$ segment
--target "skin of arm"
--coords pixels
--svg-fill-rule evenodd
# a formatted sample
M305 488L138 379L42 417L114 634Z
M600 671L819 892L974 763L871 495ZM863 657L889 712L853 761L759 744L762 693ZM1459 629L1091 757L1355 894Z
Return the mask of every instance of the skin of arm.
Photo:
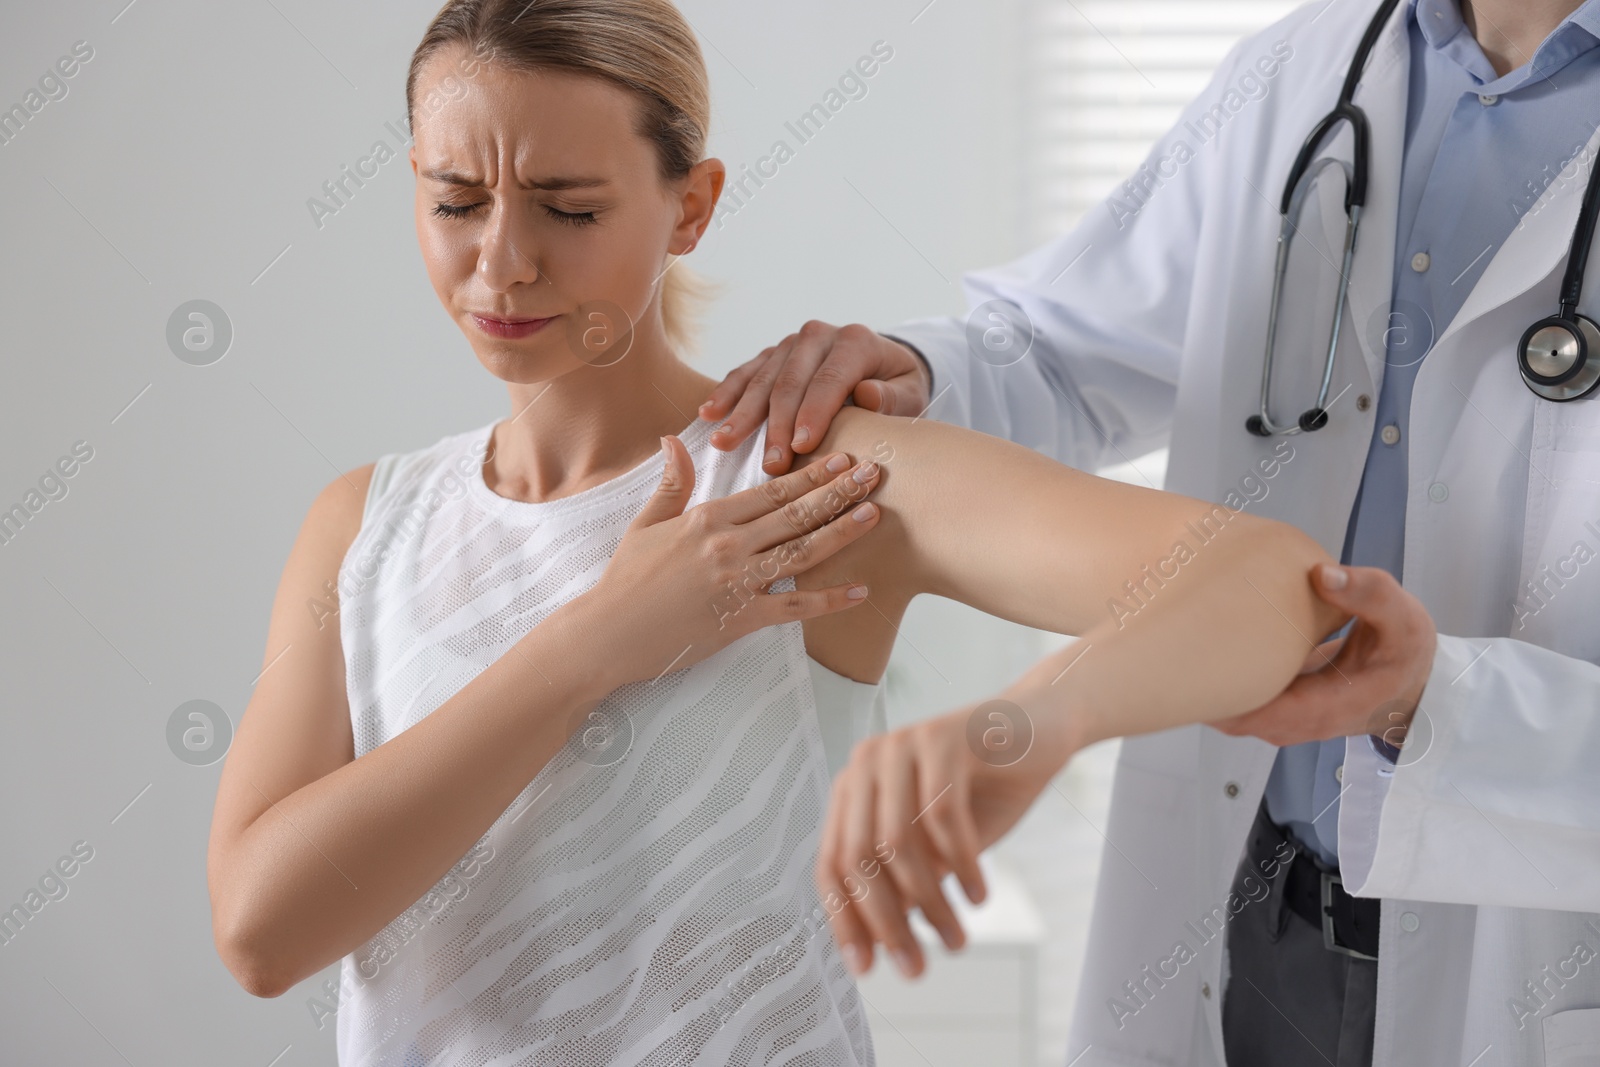
M1109 687L1110 667L1087 671L1071 690L1095 696L1095 707L1075 707L1072 716L1084 742L1221 718L1265 703L1295 677L1312 647L1349 617L1318 598L1308 578L1311 566L1332 559L1314 540L1293 526L1189 497L1087 475L1008 441L930 420L896 417L847 406L838 413L818 453L840 450L881 463L882 477L872 499L883 510L878 536L855 543L796 579L801 588L852 579L871 582L873 604L894 606L887 619L869 611L807 620L807 649L838 672L868 681L882 677L892 642L892 624L916 594L939 595L1024 625L1085 638L1098 655L1121 648L1137 633L1139 657L1195 680L1191 693L1163 696L1166 679L1121 680ZM1045 661L1061 667L1082 653L1081 643ZM1179 541L1191 548L1185 563L1173 559ZM1129 582L1142 587L1143 605L1128 594ZM1201 544L1196 528L1217 531Z
M849 573L870 580L877 610L807 621L807 649L833 669L867 681L882 676L900 614L915 595L931 592L1026 625L1082 637L1023 674L992 701L966 707L860 743L835 782L818 857L818 884L842 950L858 972L870 965L873 942L884 943L908 974L920 973L921 956L904 914L918 906L953 949L964 939L937 881L953 870L974 902L984 895L976 855L1010 829L1076 751L1101 739L1219 720L1264 704L1293 681L1316 645L1349 617L1316 595L1311 569L1332 559L1316 541L1294 527L1191 498L1102 479L1062 465L1013 443L940 423L844 408L836 417L821 447L879 457L884 471L873 498L883 512L878 536L850 547L798 581L834 581ZM999 707L1009 725L1030 725L1032 744L1014 763L988 761L969 739L971 721ZM1125 583L1145 588L1136 601Z
M669 472L627 533L598 587L565 603L417 724L355 759L337 609L337 574L360 525L372 465L333 480L313 503L285 566L272 610L263 670L227 757L216 798L207 861L214 937L221 959L248 993L275 997L363 944L434 886L504 812L601 699L625 682L656 676L669 662L693 663L754 628L860 605L840 586L763 598L723 626L709 591L731 588L732 579L752 570L751 555L791 554L791 507L802 508L826 526L807 530L809 557L795 556L787 575L876 528L815 505L855 471L845 456L841 474L821 466L682 512L695 483L688 452L678 438L666 438ZM852 484L852 505L874 487Z
M268 630L267 658L282 654L283 662L269 663L243 716L219 785L208 858L215 938L223 960L249 993L273 997L363 943L435 885L565 741L572 709L592 707L603 695L599 673L583 670L578 626L538 625L517 644L518 655L505 655L417 725L355 760L337 615L317 617L306 605L328 601L323 583L336 573L358 526L371 465L330 483L313 504L283 572Z

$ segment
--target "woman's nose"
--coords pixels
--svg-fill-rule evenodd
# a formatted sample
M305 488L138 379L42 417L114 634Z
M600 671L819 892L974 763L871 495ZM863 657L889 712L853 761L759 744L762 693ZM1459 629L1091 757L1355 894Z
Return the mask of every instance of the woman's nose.
M484 283L494 291L505 291L520 283L531 283L539 279L540 272L533 259L535 253L531 228L523 225L520 212L503 204L496 205L483 232L478 258L477 269Z

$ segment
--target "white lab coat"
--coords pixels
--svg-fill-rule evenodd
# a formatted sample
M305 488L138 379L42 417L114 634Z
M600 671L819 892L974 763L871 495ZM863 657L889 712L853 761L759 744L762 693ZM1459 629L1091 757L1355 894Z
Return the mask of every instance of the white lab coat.
M1537 399L1518 378L1514 346L1529 323L1552 314L1588 167L1556 179L1490 263L1453 322L1441 325L1416 381L1410 416L1404 585L1430 609L1441 638L1405 760L1390 776L1363 736L1348 741L1339 829L1342 874L1350 892L1383 898L1374 1067L1483 1067L1600 1063L1600 687L1600 395L1563 405ZM1093 470L1171 443L1166 489L1227 503L1298 525L1338 557L1372 435L1387 329L1428 329L1389 310L1409 59L1402 5L1377 43L1356 98L1372 120L1371 184L1332 383L1329 425L1314 434L1262 440L1243 428L1257 408L1280 192L1303 138L1332 104L1374 3L1311 4L1232 50L1209 87L1154 149L1143 186L1093 210L1075 231L1013 263L964 277L969 305L1000 297L1024 308L1038 335L1025 359L1003 368L969 355L964 319L923 319L883 331L918 345L936 371L934 416L1020 442L1079 468ZM1219 1008L1225 975L1222 942L1201 919L1228 902L1230 882L1277 750L1264 742L1192 726L1123 741L1103 860L1068 1056L1076 1066L1224 1063ZM1274 381L1274 418L1289 421L1315 398L1326 334L1305 325L1307 306L1332 303L1333 265L1300 253L1294 289ZM1336 260L1345 222L1339 197L1308 203L1300 230ZM1590 269L1583 308L1600 318L1600 253ZM1256 465L1286 439L1294 454L1265 479ZM1350 159L1348 126L1323 153ZM1525 596L1529 580L1545 583L1538 602Z

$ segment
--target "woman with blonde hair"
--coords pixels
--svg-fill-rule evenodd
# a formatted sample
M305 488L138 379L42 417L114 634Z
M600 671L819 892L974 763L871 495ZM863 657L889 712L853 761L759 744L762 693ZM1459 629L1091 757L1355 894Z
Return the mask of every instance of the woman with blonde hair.
M341 1064L872 1064L864 1006L825 920L813 875L829 782L856 742L884 729L880 680L908 602L922 592L945 596L1024 624L1083 635L1094 655L1046 664L1026 707L1037 734L1015 777L1033 782L1096 738L1218 718L1262 704L1293 678L1311 644L1344 621L1314 595L1306 572L1326 554L1295 529L1194 500L1097 479L1006 442L932 422L846 410L800 470L776 479L762 473L763 434L728 452L710 447L716 425L693 416L717 383L681 361L689 287L679 266L711 221L726 169L703 153L710 112L705 69L691 29L668 0L451 0L427 29L409 71L418 240L433 288L485 367L508 385L509 416L335 478L313 503L285 568L269 626L266 669L243 717L219 786L208 860L215 938L224 963L250 993L272 997L339 960L338 1045ZM1185 537L1192 521L1218 530L1129 620L1104 607ZM954 947L961 934L942 898L916 902Z

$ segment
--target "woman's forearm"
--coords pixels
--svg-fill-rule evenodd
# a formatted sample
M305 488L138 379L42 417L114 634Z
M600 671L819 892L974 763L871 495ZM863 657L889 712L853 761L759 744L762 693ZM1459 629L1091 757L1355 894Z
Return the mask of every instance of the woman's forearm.
M607 647L587 624L580 598L553 614L420 722L355 760L281 798L236 837L218 862L217 939L226 963L250 993L273 997L360 946L431 889L470 849L567 741L578 721L614 687L600 653Z
M1279 693L1295 676L1312 649L1345 621L1343 614L1317 597L1310 580L1310 569L1319 562L1336 562L1309 536L1289 525L1235 512L1222 533L1194 550L1169 579L1144 568L1113 592L1104 620L1083 633L1080 640L1038 663L1000 695L1022 707L1048 737L1061 741L1060 759L1095 741L1219 719L1257 708Z

